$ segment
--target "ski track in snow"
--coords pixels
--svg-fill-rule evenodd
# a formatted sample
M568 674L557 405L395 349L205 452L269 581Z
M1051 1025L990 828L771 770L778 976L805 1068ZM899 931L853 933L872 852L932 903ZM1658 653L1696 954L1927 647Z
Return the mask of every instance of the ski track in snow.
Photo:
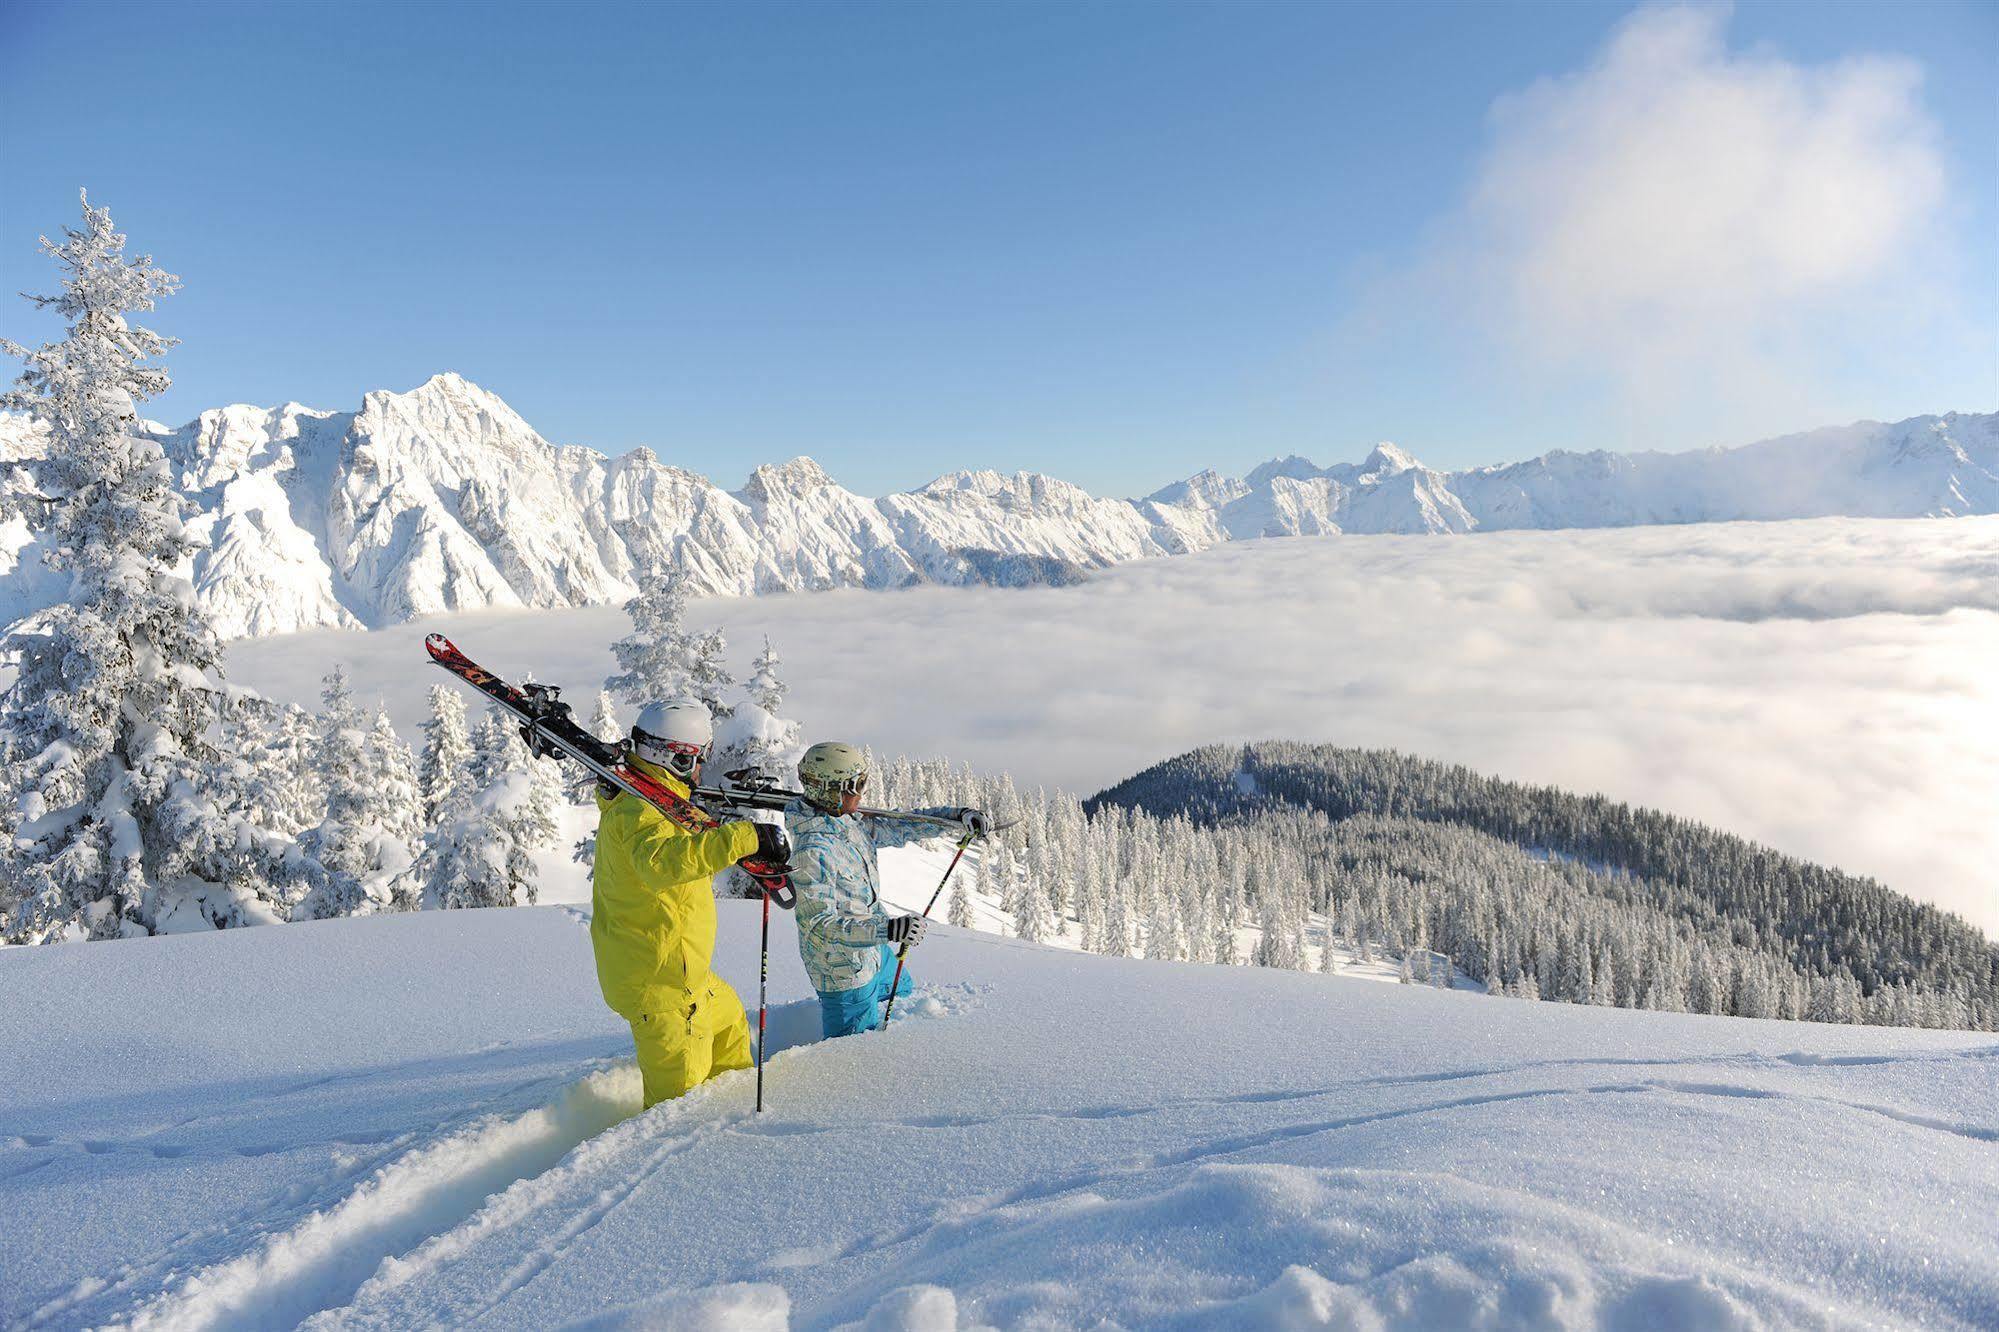
M314 1217L350 1203L378 1181L405 1168L407 1162L479 1118L495 1104L545 1089L571 1075L536 1076L484 1099L431 1131L365 1132L335 1136L321 1141L198 1148L150 1144L143 1138L128 1141L68 1140L47 1133L15 1136L8 1146L73 1148L98 1157L124 1152L162 1160L198 1162L205 1157L231 1156L254 1158L317 1148L379 1146L381 1150L356 1156L335 1152L331 1164L304 1183L293 1185L241 1210L224 1223L175 1236L167 1247L125 1264L114 1279L69 1292L37 1308L25 1321L29 1328L71 1322L115 1299L170 1281L189 1253L239 1249L260 1240L304 1208ZM382 1076L378 1070L314 1078L273 1094L278 1097L299 1095L337 1084ZM179 1121L168 1127L177 1132L203 1122L223 1122L222 1115L203 1115ZM55 1164L50 1157L16 1172L26 1174ZM267 1325L267 1320L255 1320L246 1326Z
M1287 973L1096 959L947 928L920 954L919 991L887 1034L821 1044L788 934L774 950L770 1113L751 1114L749 1073L731 1074L643 1116L629 1046L597 1004L577 909L452 913L8 956L0 970L0 1038L27 985L52 1006L89 994L149 1012L146 990L257 994L261 969L296 976L300 1004L342 1004L345 1027L312 1037L332 1062L225 1096L143 1080L110 1111L70 1111L65 1087L107 1096L121 1073L81 1036L0 1095L0 1206L28 1238L0 1255L0 1322L26 1327L244 1328L555 1327L1087 1326L1108 1315L1134 1326L1840 1326L1877 1321L1971 1327L1999 1323L1999 1240L1965 1224L1999 1206L1999 1120L1989 1095L1999 1045L1988 1038L1581 1009ZM180 1055L225 1080L268 1059L294 1031L278 1021L269 1035L226 1031ZM724 910L723 972L755 975L752 913ZM169 1224L192 1187L212 1208L194 1224ZM893 863L913 885L934 875L916 855ZM68 1256L39 1254L36 1236L68 1236Z
M253 1157L310 1146L381 1145L385 1150L333 1169L307 1194L294 1189L208 1235L178 1237L169 1252L128 1267L114 1283L93 1285L42 1305L25 1320L30 1328L66 1322L174 1272L171 1256L217 1241L254 1241L248 1251L198 1270L113 1318L135 1329L339 1327L342 1309L356 1294L384 1292L449 1259L474 1238L499 1230L535 1210L551 1176L557 1184L636 1143L648 1144L643 1164L594 1196L555 1236L519 1262L481 1307L456 1315L469 1322L489 1311L551 1263L570 1241L600 1221L671 1159L746 1118L744 1111L714 1112L718 1088L732 1089L747 1075L738 1073L660 1108L641 1129L620 1137L609 1132L639 1113L641 1089L636 1065L629 1060L599 1060L555 1099L521 1115L481 1116L477 1110L561 1080L563 1076L535 1078L501 1093L430 1133L348 1135L319 1144L221 1148L209 1153ZM818 1041L816 1001L796 1001L771 1010L769 1026L772 1053L766 1076L781 1076L786 1050ZM6 1145L41 1148L72 1146L92 1155L129 1152L176 1160L205 1154L192 1149L148 1147L141 1142L65 1141L50 1134L14 1136ZM940 994L920 994L903 1008L907 1019L942 1017L976 1004L975 991L960 985ZM368 1075L356 1073L311 1079L276 1094L291 1096ZM308 1204L304 1219L278 1229L285 1214Z

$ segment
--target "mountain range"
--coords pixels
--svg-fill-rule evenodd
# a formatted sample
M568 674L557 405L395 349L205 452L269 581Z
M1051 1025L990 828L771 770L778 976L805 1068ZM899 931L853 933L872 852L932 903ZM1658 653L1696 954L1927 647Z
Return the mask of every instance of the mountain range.
M224 635L237 638L319 627L369 627L454 610L599 604L627 598L644 570L672 568L699 594L734 594L929 583L1018 585L1069 582L1121 560L1188 553L1233 540L1349 533L1452 533L1837 516L1938 517L1999 513L1999 414L1949 414L1827 428L1735 448L1678 453L1552 452L1525 462L1442 473L1383 443L1358 464L1318 465L1298 456L1269 461L1240 478L1207 471L1138 499L1103 498L1044 474L958 471L915 490L871 499L846 490L808 457L760 467L734 492L639 449L619 456L547 442L499 397L448 372L406 392L371 391L356 412L234 406L209 410L179 429L149 423L193 509L190 526L203 543L189 573ZM10 619L56 596L22 517L9 504L0 523L0 615ZM0 466L40 448L39 430L24 418L0 416ZM27 484L21 469L8 466L0 497Z

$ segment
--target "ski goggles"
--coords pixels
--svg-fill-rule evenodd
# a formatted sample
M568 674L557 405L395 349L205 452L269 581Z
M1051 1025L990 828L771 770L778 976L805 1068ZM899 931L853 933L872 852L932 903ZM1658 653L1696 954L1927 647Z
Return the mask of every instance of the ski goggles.
M813 780L812 785L822 791L829 793L837 792L842 795L858 794L865 790L868 782L868 775L865 770L853 776L837 781L832 781L822 778Z
M634 729L632 738L634 748L640 751L643 756L651 755L657 761L667 761L673 758L689 761L700 760L711 746L691 742L670 740Z

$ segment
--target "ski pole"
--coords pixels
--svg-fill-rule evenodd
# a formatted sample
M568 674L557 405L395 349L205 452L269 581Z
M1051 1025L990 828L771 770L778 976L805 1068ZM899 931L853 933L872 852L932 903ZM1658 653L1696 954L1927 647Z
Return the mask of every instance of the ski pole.
M922 913L923 919L928 917L970 843L974 840L976 834L968 831L959 841L954 855ZM896 968L889 992L887 1005L884 1011L882 1027L885 1032L889 1022L910 944L906 939L898 950Z
M756 1113L762 1113L764 1106L763 1089L767 1017L768 940L769 936L771 891L766 884L762 895L763 905L760 965L758 1033L756 1071Z

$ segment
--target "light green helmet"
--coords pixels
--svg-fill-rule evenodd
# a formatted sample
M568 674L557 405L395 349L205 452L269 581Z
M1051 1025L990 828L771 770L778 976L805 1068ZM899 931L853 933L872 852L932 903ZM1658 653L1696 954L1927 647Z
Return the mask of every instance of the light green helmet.
M829 809L837 808L846 794L859 792L865 788L868 778L866 758L858 747L843 742L830 741L813 744L799 761L798 772L803 792L813 803Z

